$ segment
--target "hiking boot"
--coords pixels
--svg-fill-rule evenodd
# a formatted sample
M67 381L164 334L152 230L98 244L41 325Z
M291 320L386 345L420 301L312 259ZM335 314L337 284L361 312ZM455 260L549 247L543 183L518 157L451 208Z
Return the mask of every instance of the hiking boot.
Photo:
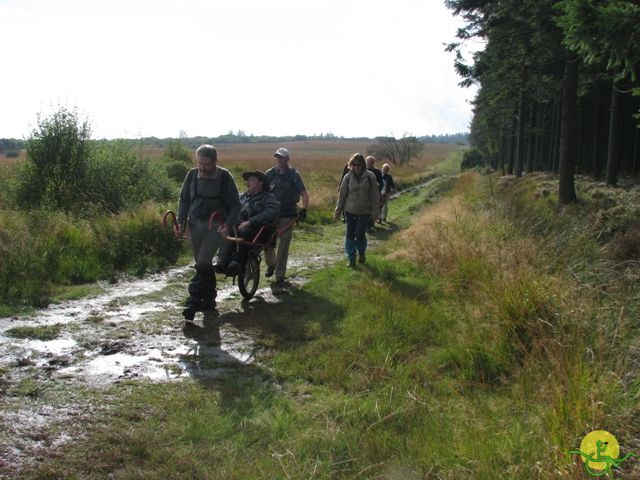
M216 302L215 299L203 299L201 305L201 310L204 311L209 311L213 310L216 306Z
M186 321L192 321L194 320L196 311L190 307L188 307L183 310L182 314Z
M347 266L350 268L354 268L356 266L356 262L355 258L353 259L349 259Z
M275 265L271 265L273 266L268 266L267 271L266 269L265 277L269 278L273 276L275 272Z
M362 264L366 262L366 257L364 253L358 255L358 262Z
M242 267L241 267L240 263L234 260L230 262L228 266L227 265L226 274L229 276L235 276L239 274L241 270Z

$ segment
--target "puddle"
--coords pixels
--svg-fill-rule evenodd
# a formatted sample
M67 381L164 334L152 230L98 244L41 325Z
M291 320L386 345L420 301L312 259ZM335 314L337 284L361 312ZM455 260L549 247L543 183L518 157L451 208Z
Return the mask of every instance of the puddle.
M58 339L49 341L31 340L25 341L25 351L35 351L52 355L62 355L70 352L73 348L77 346L76 340L70 339Z
M67 301L50 306L30 316L18 318L14 317L0 318L0 331L4 331L19 322L21 326L30 326L60 324L81 321L100 315L104 315L115 321L135 320L152 311L160 311L172 302L160 301L129 305L135 298L159 292L166 288L169 282L177 277L182 276L189 271L191 267L180 267L162 273L150 275L141 279L120 282L115 284L109 284L105 282L99 282L100 286L105 289L105 293L96 297Z
M124 381L174 382L190 378L215 378L230 368L255 363L257 347L256 335L245 327L241 329L223 320L226 312L241 312L245 306L236 286L223 283L216 296L222 319L198 314L195 325L185 327L179 304L184 296L191 268L186 266L138 279L126 280L116 284L100 283L105 292L97 296L52 305L29 316L0 318L0 433L0 479L14 478L24 465L49 455L51 449L83 433L83 424L95 416L96 412L107 407L108 402L92 400L87 398L103 398L105 388ZM265 303L279 303L291 287L298 287L307 281L305 273L327 267L344 258L340 248L330 254L289 259L290 276L284 286L275 288L270 280L262 278L257 295ZM16 327L45 327L60 325L59 336L51 340L22 339L10 337L6 331Z
M180 304L190 272L190 267L179 267L167 272L116 284L101 284L105 292L95 297L63 302L23 317L0 318L0 429L0 478L14 478L23 462L28 462L81 432L82 415L95 413L95 407L82 405L83 399L74 399L71 392L97 391L123 381L150 381L157 382L178 381L185 378L214 378L230 367L254 362L255 343L251 335L216 319L210 319L206 328L198 327L204 331L204 338L192 338L185 334ZM59 324L60 332L57 338L50 340L12 338L6 331L18 327L44 327ZM230 302L230 308L241 299L236 285L225 285L218 290L217 300L219 305ZM260 290L266 301L277 301L268 287ZM202 325L201 313L195 319ZM57 389L63 389L63 393L56 396ZM41 406L43 402L49 402L45 409Z

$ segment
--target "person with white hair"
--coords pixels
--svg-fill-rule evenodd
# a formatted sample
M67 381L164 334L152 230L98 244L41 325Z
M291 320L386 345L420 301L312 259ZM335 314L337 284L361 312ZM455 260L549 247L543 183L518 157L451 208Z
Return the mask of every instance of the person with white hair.
M393 178L389 173L390 169L390 165L386 163L382 165L381 173L382 171L383 187L380 197L381 206L380 211L378 218L378 223L382 224L386 222L387 215L388 211L388 206L390 195L396 191L395 184Z

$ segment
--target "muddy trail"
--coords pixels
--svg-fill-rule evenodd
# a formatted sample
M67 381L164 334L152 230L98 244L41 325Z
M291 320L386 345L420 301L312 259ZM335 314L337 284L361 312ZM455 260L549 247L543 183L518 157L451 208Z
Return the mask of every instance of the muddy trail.
M286 302L291 293L305 282L312 272L329 267L344 256L340 248L341 238L336 237L334 246L327 247L329 254L294 257L289 260L288 281L279 287L262 276L256 297L247 302L241 296L236 285L218 275L217 307L214 311L196 315L195 325L185 324L181 312L187 284L194 270L189 266L182 266L140 278L123 278L115 284L99 283L97 295L55 304L27 315L0 318L0 474L0 478L13 478L26 466L45 458L60 445L83 435L83 424L109 408L110 401L115 395L113 387L128 382L174 382L189 378L214 378L237 366L254 363L264 345L260 340L259 315L251 306L253 302L272 303ZM431 180L406 192L413 192L430 184ZM372 247L377 242L374 234L369 242Z

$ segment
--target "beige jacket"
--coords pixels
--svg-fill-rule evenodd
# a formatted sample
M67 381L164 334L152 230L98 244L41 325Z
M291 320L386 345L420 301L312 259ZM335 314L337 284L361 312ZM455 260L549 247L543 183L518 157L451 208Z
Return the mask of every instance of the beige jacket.
M357 178L352 169L348 174L344 176L340 185L339 196L335 211L336 215L340 214L343 210L351 214L358 215L369 215L373 217L377 217L380 204L378 185L375 175L365 169L360 178Z

